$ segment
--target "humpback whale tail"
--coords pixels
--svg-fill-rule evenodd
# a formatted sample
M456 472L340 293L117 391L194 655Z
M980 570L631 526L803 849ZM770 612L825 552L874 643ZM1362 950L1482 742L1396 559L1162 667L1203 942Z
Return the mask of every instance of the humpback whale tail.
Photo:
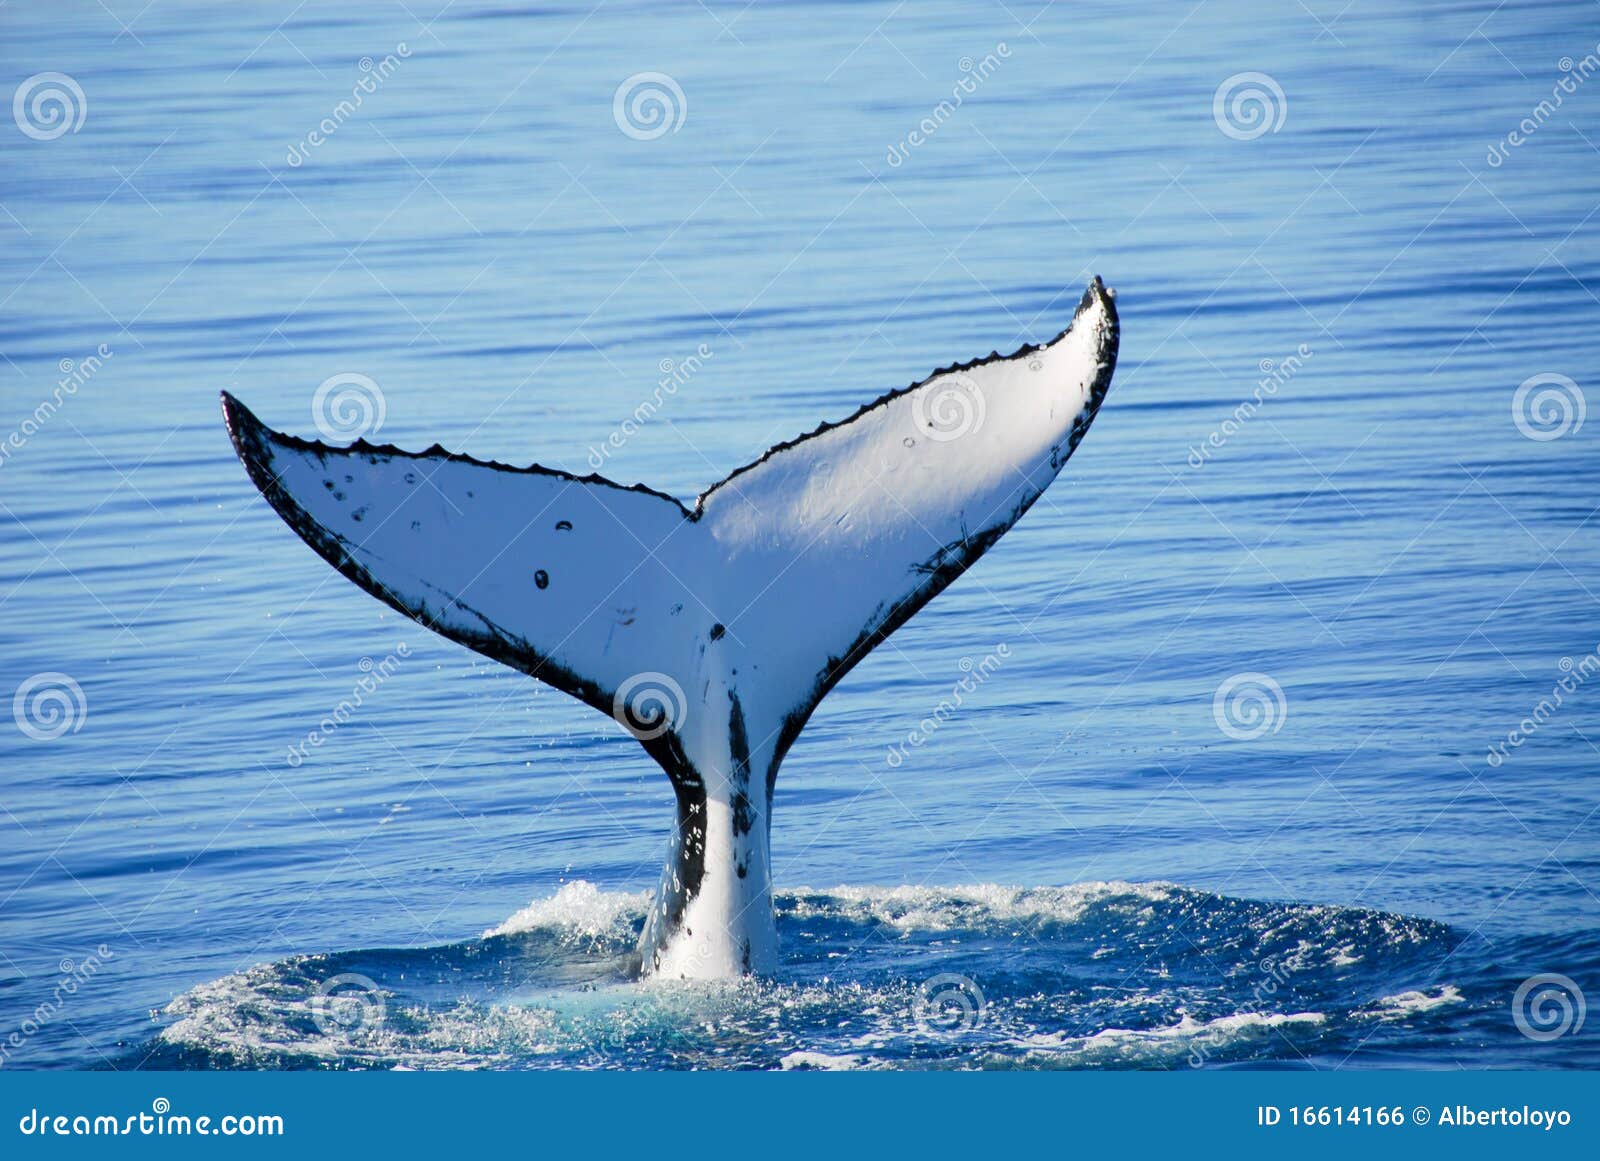
M341 573L399 611L450 638L573 695L622 723L665 770L676 794L677 816L660 892L640 945L645 971L706 979L766 969L777 961L768 858L772 791L779 764L822 698L862 658L977 560L1038 499L1085 434L1109 386L1119 340L1113 299L1096 277L1067 329L1046 344L946 368L765 454L705 491L692 509L650 488L539 467L516 468L430 448L418 454L363 442L338 448L272 431L226 392L222 406L234 445L255 484L290 527Z

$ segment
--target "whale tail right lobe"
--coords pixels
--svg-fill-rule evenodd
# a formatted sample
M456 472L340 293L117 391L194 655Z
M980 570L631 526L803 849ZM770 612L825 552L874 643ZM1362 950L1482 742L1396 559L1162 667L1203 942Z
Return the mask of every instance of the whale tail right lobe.
M621 722L670 776L678 808L673 845L644 944L645 968L672 975L718 976L770 967L777 955L770 900L770 802L776 770L818 703L856 663L976 561L1038 499L1087 431L1110 384L1119 328L1112 298L1097 278L1085 293L1070 327L1045 344L950 367L771 451L708 489L692 509L651 489L534 466L516 469L431 448L418 454L362 442L340 449L272 431L229 394L222 399L229 432L250 476L287 524L343 575L427 627L569 693Z

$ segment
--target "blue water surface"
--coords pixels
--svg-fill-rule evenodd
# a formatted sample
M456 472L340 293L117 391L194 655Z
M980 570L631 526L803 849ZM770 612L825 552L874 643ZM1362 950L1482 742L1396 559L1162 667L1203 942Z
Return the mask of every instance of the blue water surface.
M6 1067L794 1067L1597 1066L1600 935L1600 566L1593 341L1600 322L1600 65L1593 9L1561 3L1047 5L738 3L223 5L33 2L0 7L0 87L17 98L0 140L0 701L28 692L0 734L0 1047ZM672 815L667 780L617 725L400 617L334 574L279 521L246 478L221 426L216 393L229 389L275 427L315 437L319 384L362 375L383 398L382 440L639 481L687 498L765 449L945 364L1055 335L1093 273L1118 290L1123 349L1107 405L1062 477L1006 541L838 686L787 759L777 788L774 867L786 962L776 978L710 988L635 983L629 957ZM384 678L319 746L305 740L373 670ZM976 663L1002 662L925 729Z

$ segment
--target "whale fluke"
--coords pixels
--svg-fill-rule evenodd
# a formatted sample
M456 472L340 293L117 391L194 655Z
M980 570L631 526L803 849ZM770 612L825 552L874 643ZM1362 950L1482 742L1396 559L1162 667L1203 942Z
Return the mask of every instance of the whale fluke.
M848 418L777 446L708 489L691 508L650 489L535 466L516 468L431 448L418 454L364 442L338 448L273 431L227 392L221 397L229 433L250 477L289 526L341 573L390 605L443 635L556 687L618 720L665 770L676 792L677 818L661 888L641 945L645 971L705 979L768 969L777 962L768 863L772 789L779 765L821 699L865 655L960 575L1024 514L1057 474L1092 422L1110 383L1118 345L1118 322L1111 296L1096 277L1067 329L1045 344L950 367L869 403Z

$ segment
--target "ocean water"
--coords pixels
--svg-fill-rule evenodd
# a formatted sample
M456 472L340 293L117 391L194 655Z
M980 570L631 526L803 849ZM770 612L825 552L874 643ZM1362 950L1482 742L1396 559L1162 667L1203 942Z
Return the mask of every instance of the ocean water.
M1600 564L1593 339L1600 316L1600 85L1593 11L1568 4L1160 4L1127 14L1075 5L686 4L237 6L106 2L0 7L0 73L15 102L0 128L0 692L15 711L0 733L0 1049L5 1067L1593 1067L1599 1064L1600 834ZM638 982L631 953L672 817L667 780L613 722L402 619L327 569L266 507L227 445L216 394L229 389L275 428L316 436L320 384L382 400L381 439L642 482L687 498L766 448L945 364L1055 334L1095 272L1117 289L1124 339L1108 403L1057 484L1000 546L839 685L791 753L777 783L773 857L785 961L774 978L710 987ZM365 679L360 707L316 745L307 739Z

